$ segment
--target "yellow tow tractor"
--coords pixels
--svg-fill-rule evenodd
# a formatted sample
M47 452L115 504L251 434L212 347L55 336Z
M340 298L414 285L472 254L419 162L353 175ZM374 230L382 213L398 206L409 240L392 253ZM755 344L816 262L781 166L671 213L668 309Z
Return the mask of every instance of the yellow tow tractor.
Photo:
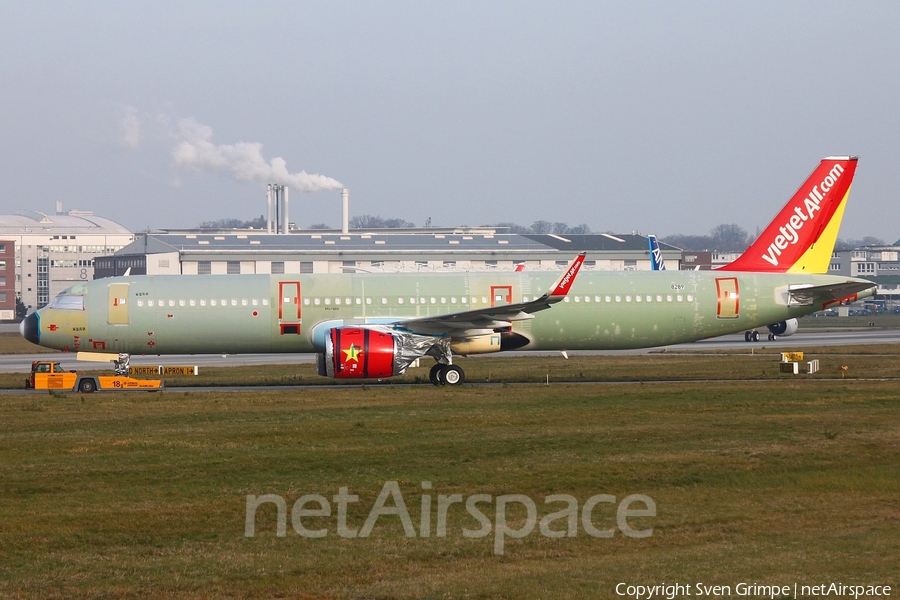
M34 361L32 365L30 376L26 379L26 388L53 390L76 391L84 393L91 393L98 390L137 390L156 391L164 389L164 381L157 379L136 379L123 374L110 375L80 374L74 371L64 371L59 362L43 361Z

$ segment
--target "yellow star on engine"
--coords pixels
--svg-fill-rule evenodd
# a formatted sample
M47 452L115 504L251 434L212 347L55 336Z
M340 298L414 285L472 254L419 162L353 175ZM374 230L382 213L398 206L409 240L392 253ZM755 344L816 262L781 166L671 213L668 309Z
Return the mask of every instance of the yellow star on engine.
M354 361L358 361L358 354L360 353L360 349L353 344L351 344L349 348L342 351L345 355L344 362Z

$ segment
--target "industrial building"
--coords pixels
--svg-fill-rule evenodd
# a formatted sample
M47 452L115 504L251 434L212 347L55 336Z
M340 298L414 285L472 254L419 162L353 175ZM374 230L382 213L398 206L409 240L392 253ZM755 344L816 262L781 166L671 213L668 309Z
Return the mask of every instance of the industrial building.
M651 269L647 237L637 234L540 235L505 233L499 229L482 227L449 229L357 230L347 234L337 231L291 231L280 235L250 230L241 231L158 233L139 234L134 242L112 256L96 259L96 278L132 274L212 274L384 272L419 272L513 270L520 264L529 270L560 270L580 252L589 253L583 268L590 270L647 270ZM661 243L663 256L669 268L677 269L681 260L681 250Z
M58 203L56 213L26 212L13 215L0 215L0 278L0 301L5 296L5 302L0 302L0 311L14 310L12 314L3 311L1 318L6 320L14 317L15 297L19 297L28 309L35 309L45 306L51 298L77 281L94 279L94 258L116 252L134 241L134 234L120 224L84 211L70 211L64 214Z

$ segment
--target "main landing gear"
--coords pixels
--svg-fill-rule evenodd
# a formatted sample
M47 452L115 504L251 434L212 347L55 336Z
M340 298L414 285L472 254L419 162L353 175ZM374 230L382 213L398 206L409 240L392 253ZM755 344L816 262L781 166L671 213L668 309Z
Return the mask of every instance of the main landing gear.
M453 365L437 363L431 368L429 377L432 384L437 385L452 385L450 386L460 385L465 382L465 374L461 367Z
M747 331L744 336L746 342L758 342L760 339L760 335L758 331ZM768 341L776 341L777 337L774 333L769 333L767 337Z

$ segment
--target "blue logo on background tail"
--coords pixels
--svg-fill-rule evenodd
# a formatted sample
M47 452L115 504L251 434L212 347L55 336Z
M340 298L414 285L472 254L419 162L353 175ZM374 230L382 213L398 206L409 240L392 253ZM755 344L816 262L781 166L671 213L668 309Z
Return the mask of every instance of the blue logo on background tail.
M652 267L652 271L660 271L665 270L664 260L663 260L657 239L655 235L649 235L648 238Z

